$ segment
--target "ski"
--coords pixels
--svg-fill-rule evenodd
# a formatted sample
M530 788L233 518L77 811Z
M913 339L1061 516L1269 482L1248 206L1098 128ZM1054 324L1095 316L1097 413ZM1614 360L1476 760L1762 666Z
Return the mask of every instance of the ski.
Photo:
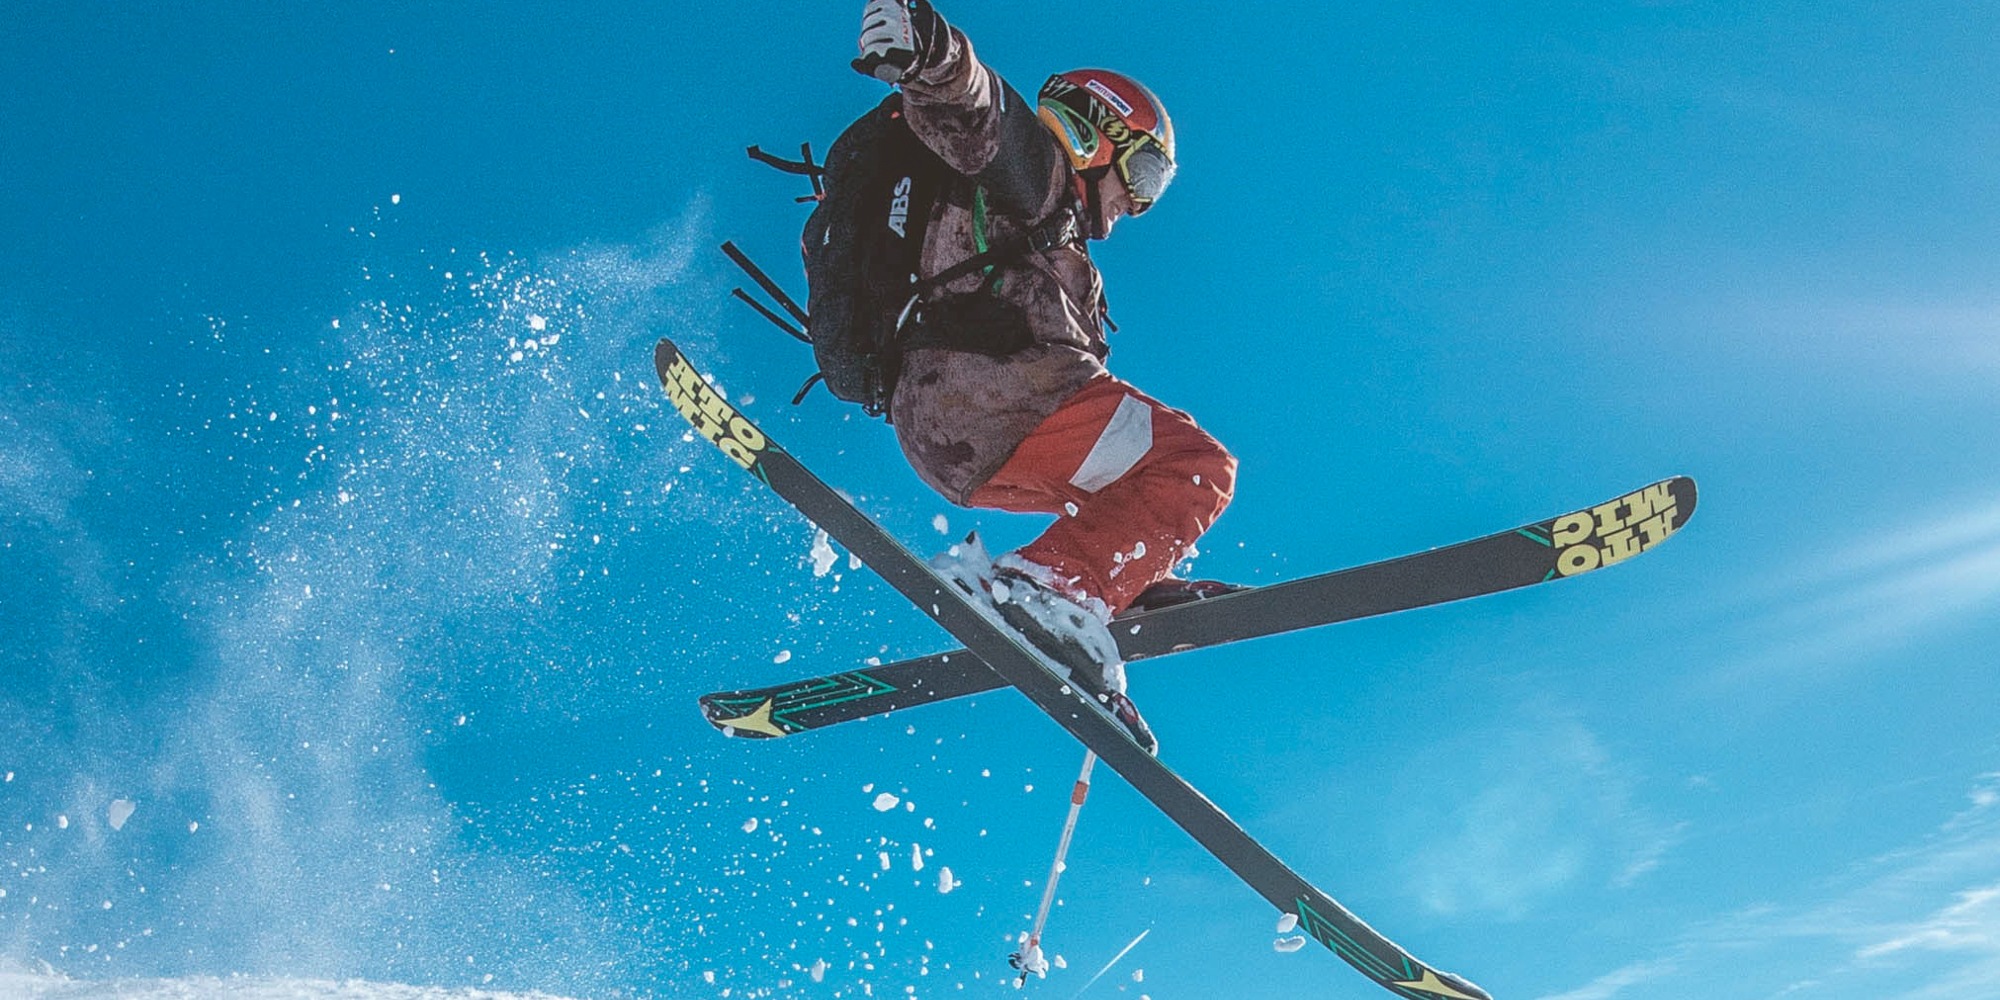
M1487 595L1580 575L1651 549L1682 528L1694 513L1698 495L1693 479L1677 477L1652 484L1598 505L1457 544L1328 573L1121 616L1112 629L1126 662ZM1004 687L1006 682L962 649L785 684L705 695L699 700L706 719L727 735L752 738L779 737Z
M1158 759L1142 750L1095 700L1078 693L1050 664L779 446L714 390L671 341L662 339L655 349L656 371L674 407L710 442L851 552L1095 754L1261 896L1293 918L1303 930L1372 981L1408 1000L1490 1000L1489 994L1464 979L1423 964L1292 871L1211 802Z

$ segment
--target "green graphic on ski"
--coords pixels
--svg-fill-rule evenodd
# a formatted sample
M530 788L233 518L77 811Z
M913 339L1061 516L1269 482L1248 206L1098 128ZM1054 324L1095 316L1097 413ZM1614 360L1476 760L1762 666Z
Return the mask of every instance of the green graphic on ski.
M1593 507L1454 545L1328 573L1120 617L1112 629L1127 662L1492 594L1574 576L1622 561L1660 544L1686 524L1696 508L1697 492L1693 479L1679 477L1655 483ZM1004 681L962 648L854 672L753 689L709 694L700 699L703 712L714 726L732 736L759 738L783 736L1004 687Z
M1081 742L1260 895L1286 913L1294 915L1314 938L1372 981L1408 1000L1491 1000L1486 992L1462 978L1427 967L1287 867L1211 802L1152 755L1139 748L1098 702L1076 692L1042 657L992 621L961 592L772 441L713 390L670 341L662 340L655 350L656 370L675 408L706 438L860 559L921 610L925 611L973 654Z

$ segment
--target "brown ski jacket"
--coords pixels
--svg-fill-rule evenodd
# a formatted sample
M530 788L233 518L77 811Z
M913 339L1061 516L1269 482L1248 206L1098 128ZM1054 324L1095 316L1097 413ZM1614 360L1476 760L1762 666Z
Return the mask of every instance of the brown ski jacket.
M1001 264L992 276L970 275L948 286L946 300L925 308L894 391L890 410L900 445L919 476L953 502L961 505L998 470L1032 430L1083 385L1106 372L1102 279L1081 240ZM978 59L966 36L948 27L918 77L904 84L905 110L913 132L959 174L932 209L921 260L923 276L936 275L1017 232L1027 230L1078 198L1076 177L1056 139L1038 122L1036 107Z

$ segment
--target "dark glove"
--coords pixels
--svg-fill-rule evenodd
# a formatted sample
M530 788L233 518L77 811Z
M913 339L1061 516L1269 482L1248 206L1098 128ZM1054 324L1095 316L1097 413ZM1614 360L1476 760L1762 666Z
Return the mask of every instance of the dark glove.
M938 51L943 22L927 0L869 0L863 14L859 45L861 56L851 64L856 71L891 84L905 83L929 65Z

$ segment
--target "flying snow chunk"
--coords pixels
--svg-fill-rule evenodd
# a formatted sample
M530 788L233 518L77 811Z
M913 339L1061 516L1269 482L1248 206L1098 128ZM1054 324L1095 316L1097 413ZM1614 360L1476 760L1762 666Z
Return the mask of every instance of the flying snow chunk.
M539 315L532 314L527 317L528 326L533 330L538 331L544 331L547 327L547 322L546 318Z
M759 818L753 817L745 821L742 827L743 832L748 833L753 833L758 828L759 822Z
M1290 933L1297 926L1298 920L1297 915L1292 913L1284 913L1277 922L1276 932L1280 934Z
M809 975L814 983L822 983L828 967L824 959L816 959L809 971Z
M122 830L122 828L136 810L136 804L122 798L113 801L110 805L108 811L108 821L114 830Z
M773 661L776 664L783 664L789 662L792 657L792 652L789 649L781 651L774 656Z
M1274 943L1274 950L1280 953L1292 953L1301 950L1304 946L1307 939L1302 935L1277 939Z
M878 812L887 812L894 809L900 802L899 798L893 794L884 792L876 796L873 805Z
M813 575L817 578L822 578L829 574L837 562L838 558L830 543L828 534L823 530L815 530L810 556L813 567Z
M400 203L401 197L399 193L392 193L390 200L392 205L399 205Z
M938 879L938 893L943 894L948 894L961 884L954 876L952 870L948 866L940 868Z
M911 863L913 871L922 871L925 864L921 845L912 843Z
M935 516L932 522L933 529L942 535L948 535L950 530L948 520L944 514L940 513Z

